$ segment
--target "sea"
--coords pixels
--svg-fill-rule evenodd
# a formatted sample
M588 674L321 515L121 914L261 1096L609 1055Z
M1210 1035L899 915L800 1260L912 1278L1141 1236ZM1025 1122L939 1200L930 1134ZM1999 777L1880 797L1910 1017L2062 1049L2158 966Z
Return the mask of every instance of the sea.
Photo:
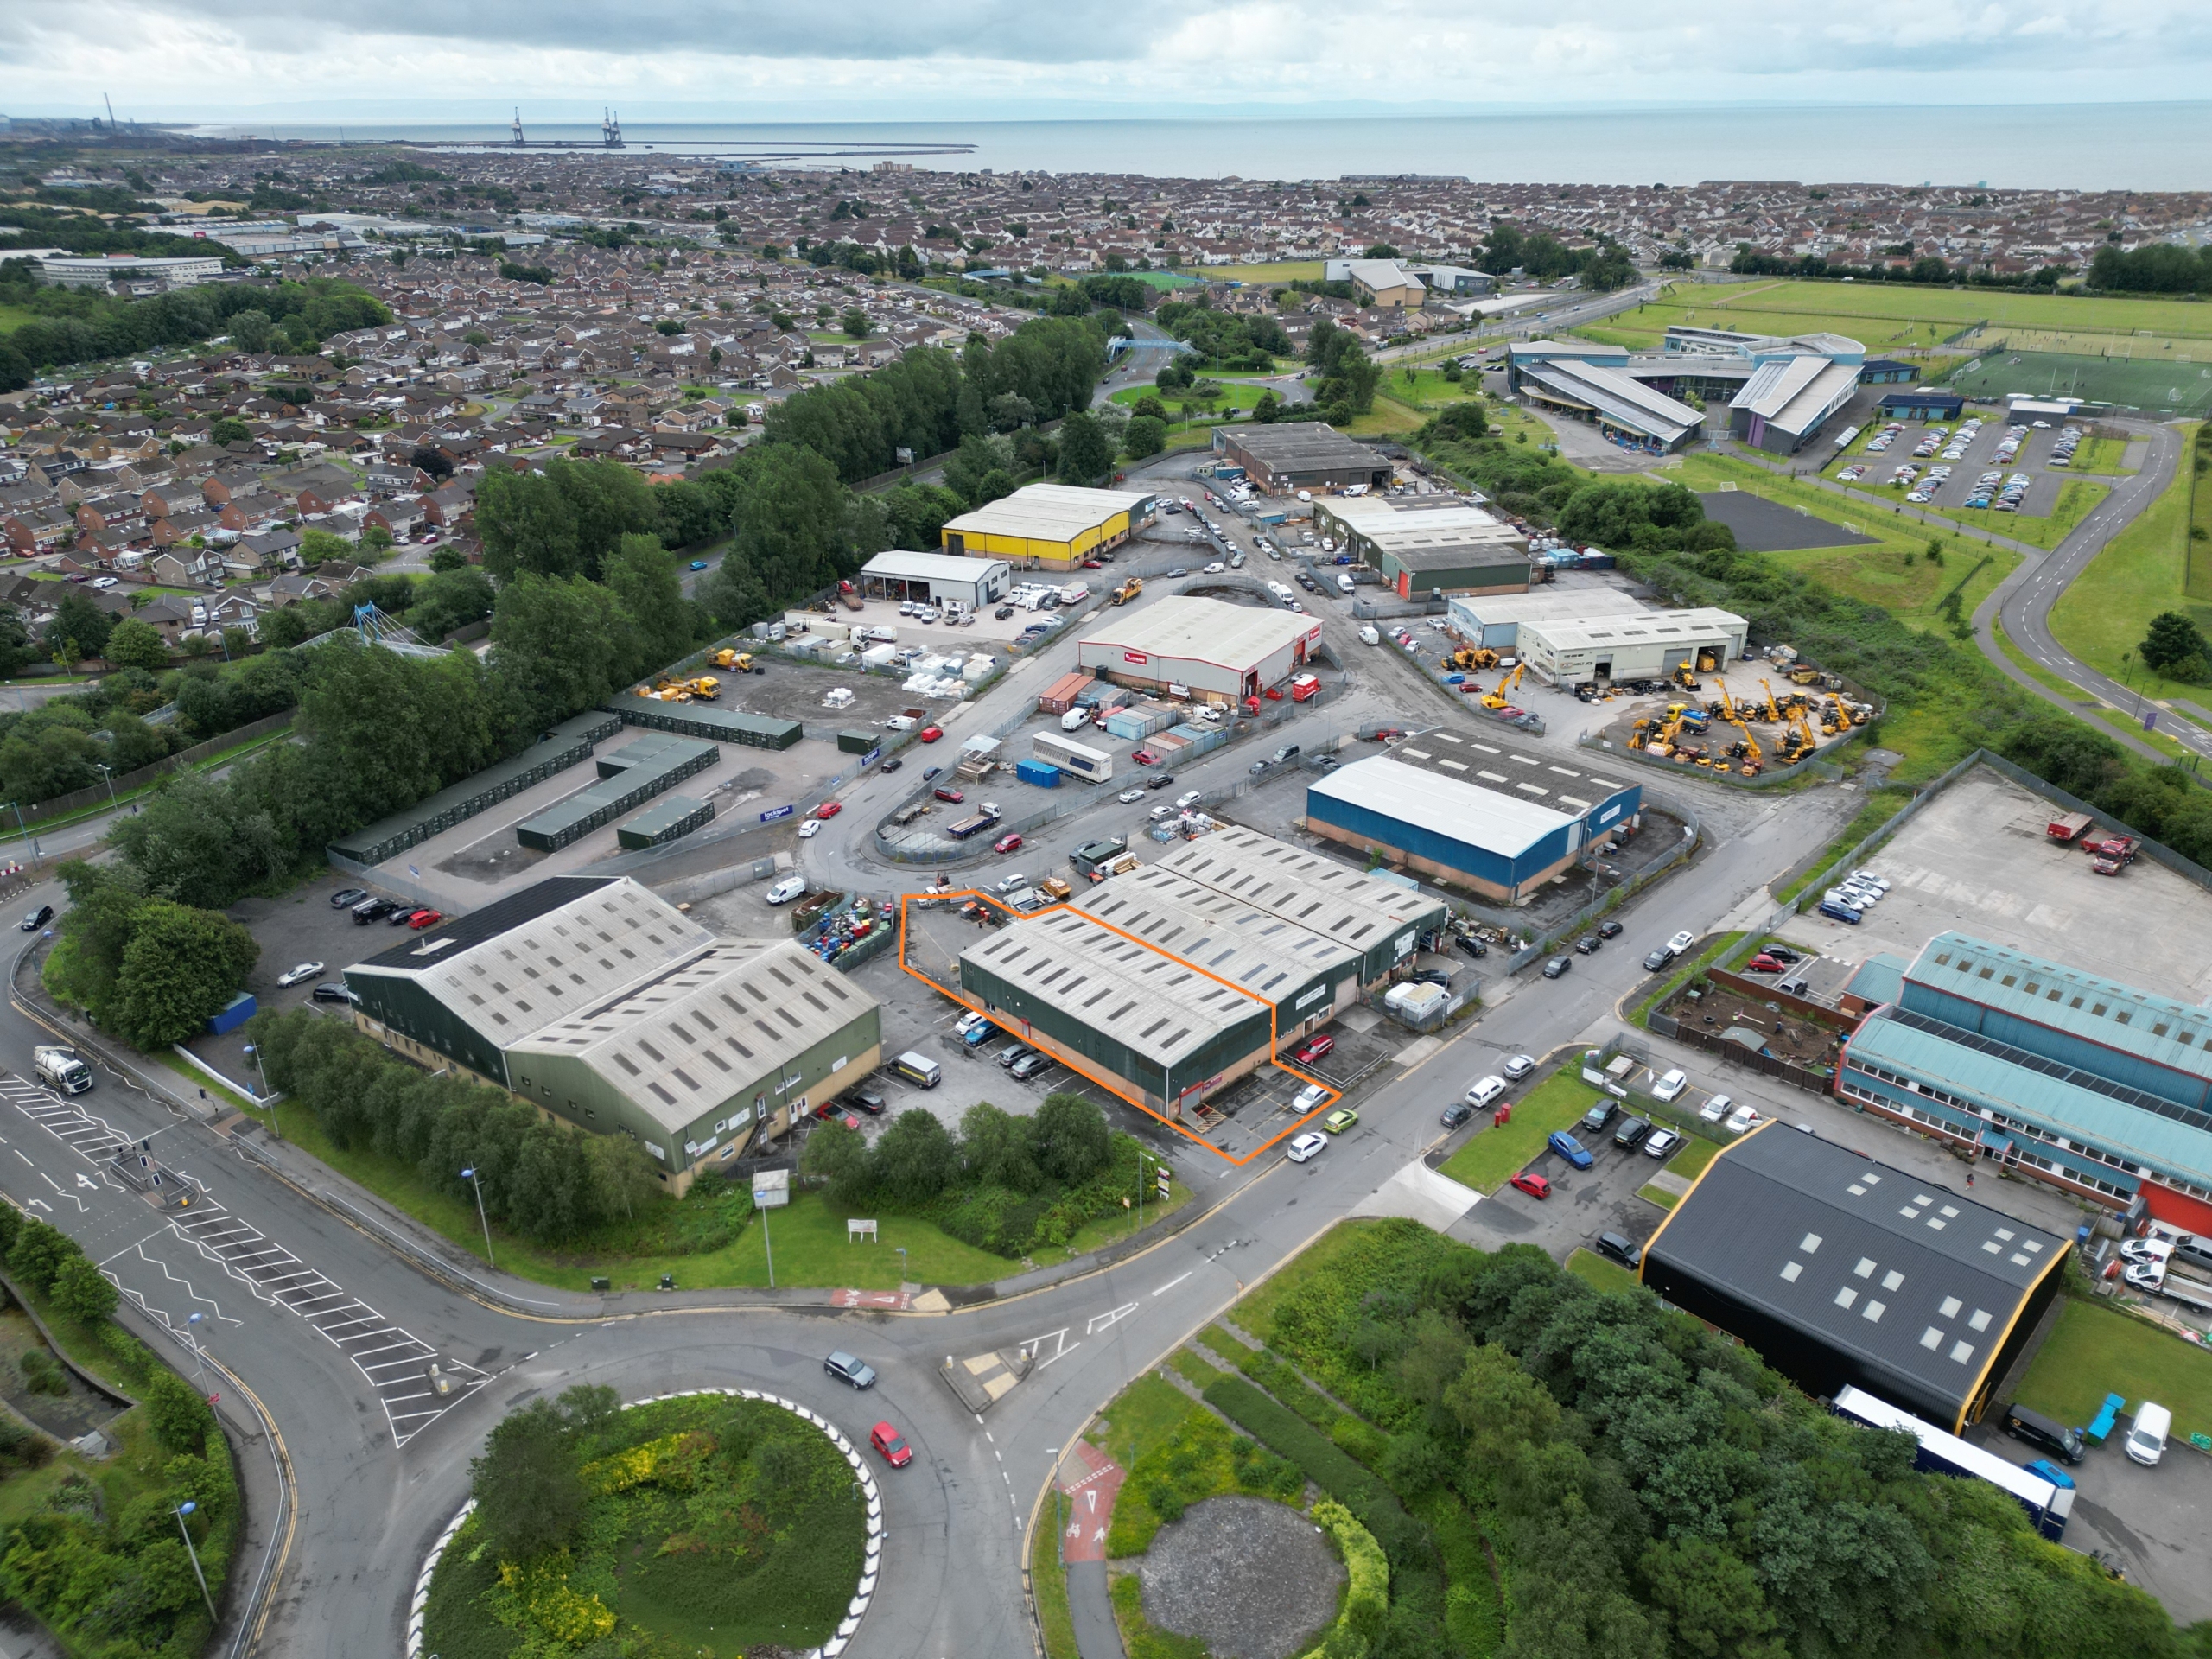
M1688 185L1712 180L2145 191L2212 190L2212 101L2130 105L1827 106L1580 110L1570 108L1454 114L897 122L654 123L646 115L621 123L632 153L647 144L671 153L756 156L774 166L808 157L862 169L884 158L929 168L1298 181L1413 175L1460 177L1473 182ZM505 143L506 122L458 123L441 117L416 123L209 124L191 129L212 137ZM598 124L531 123L524 111L526 137L597 147Z

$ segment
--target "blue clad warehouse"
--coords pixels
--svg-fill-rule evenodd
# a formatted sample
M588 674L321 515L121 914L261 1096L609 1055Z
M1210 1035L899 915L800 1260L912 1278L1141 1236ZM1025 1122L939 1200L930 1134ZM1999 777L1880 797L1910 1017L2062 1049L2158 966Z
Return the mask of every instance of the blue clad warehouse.
M1910 963L1875 957L1853 976L1846 995L1875 1006L1845 1046L1836 1085L1841 1097L2012 1170L2119 1211L2139 1210L2177 1230L2212 1236L2212 1012L1953 931L1934 937Z
M1533 756L1478 737L1438 730L1407 738L1389 753L1337 768L1307 786L1306 825L1313 832L1363 849L1377 849L1402 865L1508 904L1522 903L1554 876L1638 823L1642 787Z

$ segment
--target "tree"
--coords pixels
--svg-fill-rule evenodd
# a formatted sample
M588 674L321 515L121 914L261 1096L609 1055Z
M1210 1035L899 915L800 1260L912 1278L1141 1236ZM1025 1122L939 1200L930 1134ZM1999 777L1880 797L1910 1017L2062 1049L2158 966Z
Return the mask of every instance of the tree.
M561 580L525 574L500 590L493 616L492 674L537 731L606 701L638 659L634 632L609 589L581 578Z
M76 1243L49 1224L34 1218L23 1223L8 1255L8 1265L11 1274L42 1294L50 1294L63 1268L71 1261L85 1259Z
M1162 453L1166 448L1167 433L1164 421L1150 415L1138 415L1128 423L1125 442L1125 450L1132 460L1142 460Z
M1047 1177L1074 1186L1091 1178L1104 1166L1109 1153L1110 1135L1103 1114L1096 1103L1083 1096L1062 1092L1048 1096L1034 1116L1032 1138L1036 1160Z
M539 1399L503 1420L492 1430L483 1455L471 1461L472 1489L481 1520L501 1560L525 1561L570 1541L582 1522L586 1499L569 1422L551 1402Z
M416 446L410 454L410 464L431 477L434 480L442 481L450 478L454 469L453 461L444 452L428 443Z
M256 308L249 308L234 314L228 319L228 329L231 343L245 353L258 355L270 348L275 325L267 312Z
M872 1152L862 1135L833 1118L817 1124L809 1135L801 1158L801 1170L805 1174L827 1179L834 1200L845 1203L863 1195L868 1188L872 1175Z
M851 308L843 312L842 324L844 333L854 340L865 340L871 331L872 324L865 311L858 308Z
M455 554L451 562L441 568L433 558L434 574L415 588L412 605L405 611L407 626L425 640L434 642L491 615L496 596L489 577Z
M627 1220L660 1197L660 1185L653 1166L635 1141L624 1135L608 1135L590 1136L585 1144L601 1209L610 1216L619 1213Z
M563 578L577 573L579 563L577 525L558 486L546 474L514 472L488 468L479 486L475 507L476 526L484 545L486 569L504 582L525 574Z
M634 674L671 663L691 646L695 632L692 604L682 592L682 582L676 559L652 535L632 533L622 537L617 550L604 562L604 581L632 626L636 654L630 671Z
M205 1450L209 1433L215 1426L213 1413L206 1401L182 1378L165 1369L155 1368L143 1394L154 1436L162 1447L175 1455L197 1455Z
M303 531L298 555L302 568L308 570L315 569L324 563L334 561L353 563L355 550L345 538L332 532L311 527Z
M116 982L113 1016L118 1031L141 1048L168 1047L200 1033L208 1017L231 1001L258 956L259 945L247 928L216 913L154 898L140 912Z
M1080 486L1096 485L1110 467L1115 454L1098 422L1088 411L1079 410L1065 417L1059 431L1059 477L1063 482Z
M2182 612L2166 611L2153 617L2139 652L2144 665L2177 680L2194 681L2205 677L2208 661L2212 661L2212 650L2195 621Z
M933 1114L918 1107L901 1113L883 1134L870 1156L874 1180L894 1203L912 1209L939 1197L950 1185L958 1167L957 1152L950 1136Z
M41 638L56 661L62 661L64 652L71 662L103 654L117 619L93 603L85 593L73 588L61 597Z
M107 1279L90 1259L79 1255L63 1263L55 1276L53 1294L56 1306L82 1325L93 1325L112 1315L120 1296L116 1286Z
M119 667L135 667L153 671L168 667L170 653L167 644L153 626L134 617L122 620L112 629L103 654L112 664Z
M219 446L251 442L251 430L243 420L226 416L213 422L210 429L210 443Z

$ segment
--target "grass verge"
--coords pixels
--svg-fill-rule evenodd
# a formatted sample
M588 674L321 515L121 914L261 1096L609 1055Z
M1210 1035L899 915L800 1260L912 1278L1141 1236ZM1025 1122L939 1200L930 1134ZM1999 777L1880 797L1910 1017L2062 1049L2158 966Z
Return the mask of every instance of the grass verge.
M1586 1249L1576 1249L1565 1262L1566 1269L1602 1292L1628 1291L1638 1287L1639 1281L1635 1275L1624 1268Z
M1693 1179L1701 1173L1722 1148L1720 1142L1694 1138L1686 1141L1682 1147L1664 1166L1669 1173Z
M2170 486L2098 555L2053 605L2049 619L2052 634L2072 655L2151 699L2207 698L2203 688L2165 678L2140 662L2140 646L2152 617L2177 610L2193 620L2201 630L2212 631L2212 602L2190 597L2186 591L2189 556L2188 539L2193 444L2185 444L2183 460Z
M1637 1196L1662 1208L1670 1210L1679 1202L1679 1195L1656 1185L1646 1185L1638 1190Z
M1590 1107L1593 1090L1579 1077L1579 1060L1573 1060L1553 1072L1515 1103L1510 1123L1483 1128L1442 1166L1441 1173L1486 1194L1491 1193L1541 1152L1550 1132L1568 1128Z
M1031 1542L1031 1586L1044 1643L1046 1659L1080 1659L1067 1591L1065 1565L1061 1560L1058 1529L1040 1524L1033 1529Z
M2016 1397L2023 1402L2075 1426L2089 1423L2108 1392L2125 1396L2130 1412L2147 1399L2166 1406L2173 1414L2175 1435L2212 1432L2212 1354L2167 1331L2099 1302L2069 1297L2063 1306L2056 1325L2040 1348Z
M1203 1642L1179 1636L1151 1626L1143 1613L1141 1582L1135 1573L1120 1573L1113 1579L1109 1594L1126 1659L1210 1659Z
M1740 931L1718 933L1683 967L1672 973L1631 1012L1628 1021L1633 1025L1642 1025L1650 1012L1703 972L1745 937ZM1846 840L1846 847L1854 842Z

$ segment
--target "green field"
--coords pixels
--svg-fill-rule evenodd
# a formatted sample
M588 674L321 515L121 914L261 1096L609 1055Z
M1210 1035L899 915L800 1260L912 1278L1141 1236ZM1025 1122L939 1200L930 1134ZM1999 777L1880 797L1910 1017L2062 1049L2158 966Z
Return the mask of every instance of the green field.
M1565 1264L1566 1269L1601 1292L1624 1292L1637 1288L1640 1282L1637 1275L1621 1266L1587 1249L1577 1248L1569 1256Z
M1283 284L1296 280L1319 281L1323 276L1325 262L1316 260L1242 264L1191 266L1188 272L1209 282L1239 282L1248 285L1272 283Z
M2141 357L1993 351L1963 366L1951 379L1951 386L1967 397L1993 400L2008 394L2069 395L2127 408L2168 414L2200 415L2212 410L2212 345L2197 341L2195 362L2184 356L2146 354Z
M2039 1351L2016 1398L2072 1426L2087 1426L2108 1392L2124 1395L2130 1413L2145 1399L2166 1406L2172 1414L2175 1437L2212 1433L2212 1354L2171 1332L2100 1303L2069 1298L2062 1308L2057 1325Z
M2155 700L2181 697L2212 703L2208 689L2171 681L2122 657L2138 652L2152 617L2167 610L2180 610L2212 632L2212 599L2193 598L2184 592L2191 545L2188 537L2192 462L2196 454L2191 445L2173 482L2150 506L2107 546L2054 604L2049 620L2053 635L2071 654Z

